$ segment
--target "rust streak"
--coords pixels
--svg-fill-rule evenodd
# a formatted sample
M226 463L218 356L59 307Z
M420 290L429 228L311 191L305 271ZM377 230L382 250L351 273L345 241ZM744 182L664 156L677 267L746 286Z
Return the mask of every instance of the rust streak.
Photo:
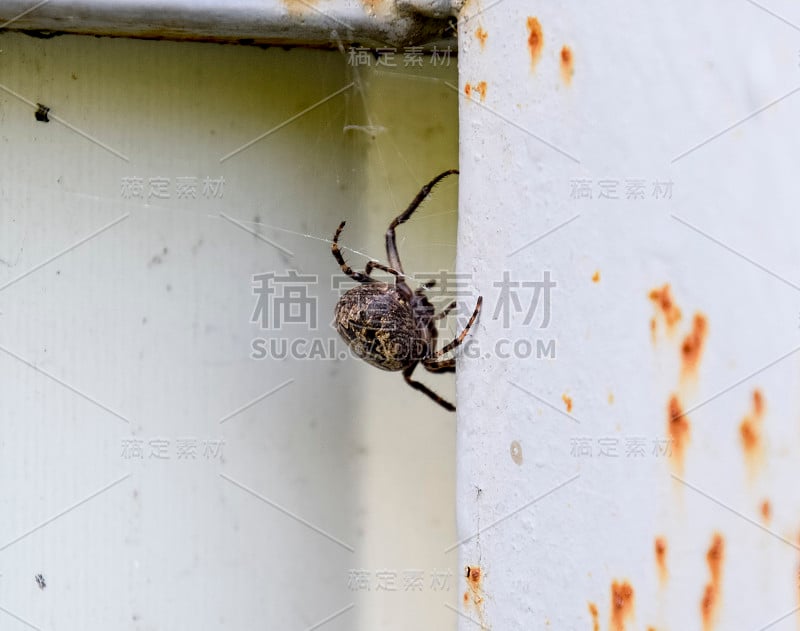
M467 566L465 572L467 583L467 589L464 594L464 604L466 608L474 606L482 627L484 626L484 610L483 605L484 601L482 581L483 579L483 573L480 566Z
M763 420L765 409L765 403L763 395L759 389L755 389L752 394L751 412L744 417L739 427L740 438L746 461L750 474L753 475L756 471L759 465L763 460L763 445L762 432Z
M666 537L660 536L655 539L654 549L657 565L658 567L659 577L662 584L666 582L668 578L668 571L666 562L667 546Z
M544 43L543 31L540 23L538 19L534 17L527 17L527 28L529 33L528 38L528 47L530 52L531 62L531 69L534 69L541 56Z
M724 558L724 538L718 533L714 533L711 544L706 554L706 559L710 575L710 579L705 588L701 603L701 610L704 631L710 631L715 624L721 600L721 587L722 569Z
M600 274L599 270L597 271L595 271L592 277L592 281L597 284L600 280Z
M692 329L689 334L685 337L681 347L682 367L682 374L685 376L695 373L702 354L708 329L708 324L707 319L702 313L696 313L693 318L693 324Z
M762 516L763 521L767 524L771 521L772 511L771 503L768 499L764 499L760 507L760 511Z
M475 35L479 42L482 50L484 49L488 35L488 33L484 30L482 26L479 26L476 31Z
M566 45L564 45L561 50L560 57L560 63L562 79L566 85L570 85L574 74L574 57L570 48Z
M593 631L599 631L600 629L599 618L599 614L598 609L595 603L589 601L588 607L590 614L592 617Z
M690 439L690 422L688 417L684 414L682 406L676 394L672 394L668 404L668 420L667 418L668 432L676 458L676 469L680 472L683 468L685 451Z
M626 581L621 582L613 581L611 588L611 604L610 627L611 631L624 631L626 621L633 616L634 600L634 592L632 586Z
M571 413L573 407L573 403L572 398L565 393L566 394L562 394L562 401L564 402L567 413Z
M667 333L672 335L677 324L680 320L682 316L680 308L675 303L671 293L671 286L667 283L661 287L651 290L649 294L649 298L656 306L657 316L661 316L665 322ZM655 317L651 321L651 331L654 337L656 336L657 321Z

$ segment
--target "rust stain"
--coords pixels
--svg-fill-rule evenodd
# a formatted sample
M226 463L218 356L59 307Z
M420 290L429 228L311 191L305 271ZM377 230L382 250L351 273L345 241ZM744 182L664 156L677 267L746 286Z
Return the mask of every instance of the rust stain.
M482 26L479 26L474 34L480 43L481 48L482 50L485 46L488 35L488 33L484 30Z
M483 577L483 573L480 566L467 566L465 569L465 574L467 581L467 589L464 594L464 601L465 609L474 605L481 627L484 627L484 616L483 605L484 601L482 581Z
M683 375L693 374L696 370L703 351L708 329L708 324L707 319L702 313L694 313L692 330L685 337L681 347L682 367L682 371Z
M571 413L573 405L573 403L572 398L565 393L566 394L562 394L562 401L564 402L567 413Z
M521 444L516 440L511 442L510 451L511 457L515 464L522 465L523 461L523 457Z
M596 283L598 283L600 280L600 274L599 270L597 271L595 271L592 277L592 281Z
M659 573L659 577L663 585L668 579L668 572L666 562L667 545L666 538L662 536L660 536L655 539L654 550L655 548L655 555Z
M680 320L682 316L680 308L676 304L672 296L670 284L666 283L662 287L651 290L649 294L649 299L656 305L657 315L661 316L665 323L667 332L672 335L677 324ZM651 321L651 332L655 338L657 326L657 320L655 316Z
M465 96L470 97L473 91L479 93L481 102L485 100L487 89L487 85L486 81L483 81L473 84L466 83L465 87Z
M592 617L593 631L599 631L600 629L599 618L599 614L598 609L595 603L589 601L588 607L590 614Z
M710 579L705 588L701 604L701 610L703 621L703 627L705 631L712 629L716 620L721 599L721 583L722 567L724 559L724 538L718 533L714 533L711 544L706 554L706 559L710 575Z
M614 394L613 392L609 392L608 395L608 403L611 405L613 405L615 399Z
M672 394L668 404L668 432L676 458L677 466L678 470L682 470L685 450L690 438L690 423L688 417L684 414L682 406L676 394Z
M766 499L761 503L760 510L763 521L768 524L771 520L772 513L772 509L770 501Z
M312 0L311 2L307 3L302 0L283 0L283 3L289 13L295 15L299 15L308 12L308 10L315 10L315 5L317 4L317 0Z
M751 412L745 416L741 423L739 428L740 438L744 452L746 461L751 474L753 474L763 459L763 450L762 429L765 404L763 395L759 389L755 389L752 395L752 404Z
M624 631L626 621L633 616L634 600L634 592L632 586L626 581L619 583L613 580L611 588L611 604L610 627L611 631Z
M528 43L531 59L531 68L534 69L541 55L544 43L543 31L540 23L538 19L534 17L527 17L527 27L529 34L528 39Z
M561 74L563 80L566 85L570 85L574 72L574 57L571 49L566 45L564 45L561 50L560 57Z

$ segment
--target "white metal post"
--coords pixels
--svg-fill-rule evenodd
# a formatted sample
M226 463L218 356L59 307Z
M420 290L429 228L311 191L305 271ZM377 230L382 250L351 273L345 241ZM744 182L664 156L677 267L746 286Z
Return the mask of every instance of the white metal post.
M573 4L503 2L466 4L459 19L461 165L458 271L470 273L485 302L473 349L459 367L458 467L459 553L463 567L460 629L590 629L744 629L795 628L797 621L799 403L797 235L799 226L794 185L797 162L797 9L784 4L768 9L755 3L634 5L615 1ZM553 281L547 313L545 281Z

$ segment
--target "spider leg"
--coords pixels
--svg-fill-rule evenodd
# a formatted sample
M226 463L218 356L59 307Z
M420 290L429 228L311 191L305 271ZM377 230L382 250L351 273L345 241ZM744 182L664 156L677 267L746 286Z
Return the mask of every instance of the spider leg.
M334 257L345 274L357 281L363 283L369 283L376 282L369 275L354 271L345 261L339 249L338 242L340 235L346 223L345 221L342 221L336 231L333 238L331 251Z
M396 245L395 229L399 225L406 222L438 182L447 176L458 173L458 170L452 169L439 174L422 188L405 211L393 220L388 229L386 235L386 245L388 261L391 267L403 273L403 269L400 260Z
M453 340L441 349L433 354L431 358L434 359L440 357L444 354L457 347L461 344L480 313L482 304L482 296L479 296L475 309L467 324L458 337Z
M365 271L365 275L371 275L372 269L376 268L393 275L401 282L405 280L405 278L403 274L392 268L382 264L377 261L371 260L366 264Z
M456 372L456 363L454 358L447 359L439 361L431 360L427 362L423 361L423 365L428 371L436 373L443 372Z
M455 411L455 406L450 403L421 383L417 381L412 380L411 376L417 364L414 363L403 371L405 382L413 388L425 394L434 401L449 411Z
M453 301L441 312L432 318L434 321L442 319L446 317L452 310L456 308L457 304L456 301Z

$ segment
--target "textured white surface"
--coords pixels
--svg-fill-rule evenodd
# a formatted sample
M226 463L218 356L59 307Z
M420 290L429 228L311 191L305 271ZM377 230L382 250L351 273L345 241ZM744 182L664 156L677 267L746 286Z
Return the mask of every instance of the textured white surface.
M457 96L441 80L455 81L455 66L371 74L348 66L341 53L65 36L46 41L4 32L0 41L0 348L0 455L0 628L15 631L28 628L12 614L41 629L306 629L355 604L323 626L327 629L454 628L456 616L441 603L455 603L455 557L442 551L454 538L454 416L440 410L393 375L354 361L254 361L249 348L254 337L338 338L328 327L337 293L330 286L336 267L327 241L342 218L349 221L342 243L352 264L362 268L367 259L352 249L381 259L385 226L433 174L455 165ZM253 323L252 274L293 269L321 278L308 292L319 297L318 332L298 323L273 332ZM453 268L457 180L451 181L399 235L407 272ZM169 178L172 198L143 200L122 196L122 177ZM223 196L176 199L174 186L178 177L225 178ZM177 458L177 440L225 440L219 457ZM403 571L424 570L424 590L403 590ZM435 570L451 572L449 592L431 591L429 575ZM378 571L396 572L397 591L375 590ZM420 377L452 398L452 375ZM150 441L169 440L169 459L150 458ZM350 584L352 570L366 571L373 584L369 592ZM289 255L220 217L221 212L293 254ZM28 102L49 105L51 123L38 122ZM126 440L143 440L143 459L125 456ZM290 379L294 381L219 425L219 421ZM221 162L222 158L270 130L274 132ZM42 591L33 578L40 572L47 581Z
M508 0L501 3L468 3L460 21L460 167L459 272L471 272L487 303L475 336L484 351L493 352L497 340L556 340L556 359L463 359L459 372L458 471L459 538L471 538L460 547L461 564L482 567L478 607L462 579L462 612L488 629L592 629L591 603L597 607L600 629L760 629L789 613L771 629L797 629L800 494L797 486L800 439L798 293L796 196L798 83L797 38L793 28L752 3L635 5L619 2L526 5ZM508 327L494 317L503 270L519 281L540 280L545 269L556 282L549 328L523 324L525 313L512 313ZM690 439L682 459L653 456L653 441L668 437L668 401L674 393L688 413ZM757 389L763 396L762 455L749 465L739 432ZM715 618L704 621L701 606L710 577L706 556L716 532L724 542ZM682 374L681 347L697 312L707 319L705 342L695 375ZM669 336L659 315L654 338L649 323L657 312L648 292L669 283L682 317ZM612 582L630 583L634 602L629 618L612 622ZM668 578L661 580L653 547L657 536L666 538ZM544 45L537 60L531 56L529 18L539 19ZM800 20L796 6L780 1L769 8L796 25ZM645 180L645 199L625 199L628 179ZM672 199L652 198L653 181L673 181ZM574 199L571 191L576 180L590 180L593 199ZM602 180L618 180L618 200L598 198ZM570 47L575 71L570 83L562 75L562 49ZM644 438L645 456L627 457L627 440ZM572 453L581 438L590 441L592 457ZM599 447L617 443L618 458L597 455ZM765 499L771 503L771 520L760 514ZM524 308L532 292L518 290ZM486 82L484 101L473 86ZM570 419L562 395L574 402ZM478 628L463 617L459 629Z

